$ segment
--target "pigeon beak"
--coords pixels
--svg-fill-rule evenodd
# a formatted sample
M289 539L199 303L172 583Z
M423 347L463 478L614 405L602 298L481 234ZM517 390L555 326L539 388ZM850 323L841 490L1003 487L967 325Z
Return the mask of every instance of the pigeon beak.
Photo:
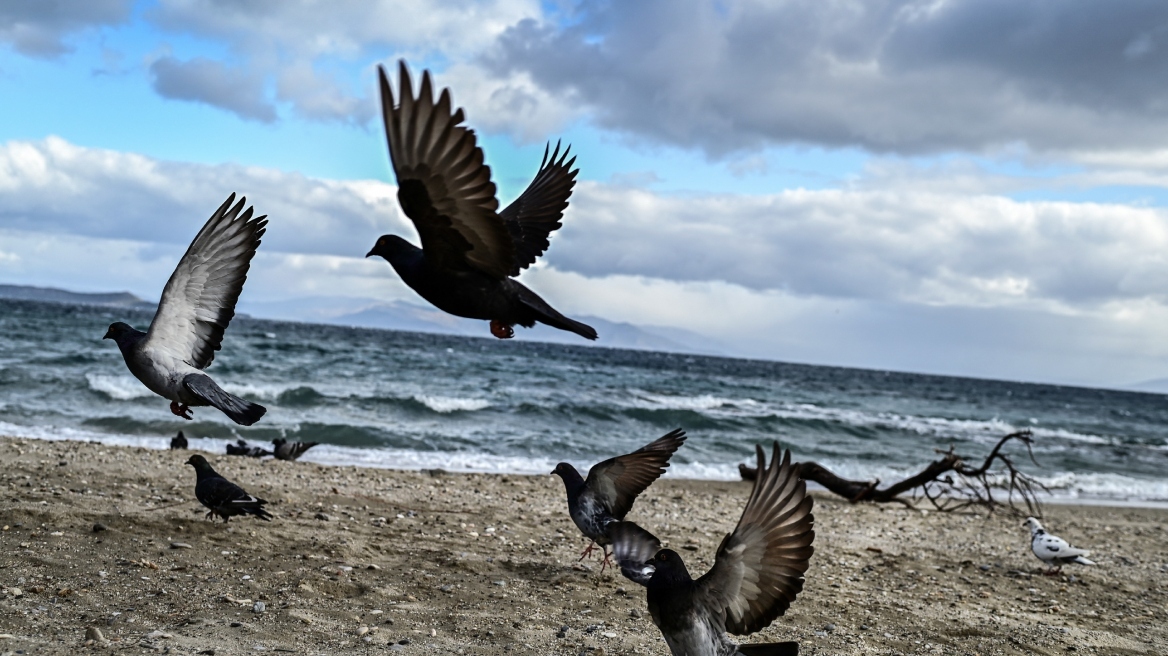
M372 256L376 254L375 253L374 250L370 250L365 256L367 258Z

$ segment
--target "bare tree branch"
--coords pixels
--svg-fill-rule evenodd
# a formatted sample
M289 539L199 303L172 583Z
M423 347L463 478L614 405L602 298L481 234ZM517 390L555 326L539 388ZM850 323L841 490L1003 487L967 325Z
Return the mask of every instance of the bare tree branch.
M1027 514L1041 517L1041 509L1036 493L1049 490L1035 478L1018 470L1013 461L1002 449L1010 441L1023 442L1030 460L1037 465L1032 449L1033 435L1028 429L1006 435L999 440L979 467L969 467L964 456L956 453L952 447L946 451L938 451L943 457L932 462L919 473L880 489L880 481L855 481L842 478L815 462L798 463L800 477L818 483L831 492L854 503L864 501L878 503L897 502L912 506L902 495L911 492L914 501L922 495L937 511L952 512L972 506L980 506L992 511L1001 507L1017 514L1023 514L1015 501L1024 502ZM754 467L738 465L743 480L754 480L757 473ZM994 496L995 489L1006 492L1006 500ZM1001 469L994 469L995 463L1000 465Z

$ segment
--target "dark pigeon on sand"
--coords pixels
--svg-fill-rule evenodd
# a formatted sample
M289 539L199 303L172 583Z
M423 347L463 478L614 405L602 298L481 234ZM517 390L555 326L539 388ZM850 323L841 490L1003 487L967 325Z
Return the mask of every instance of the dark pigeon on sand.
M164 288L161 300L148 332L142 332L122 322L111 323L104 338L115 340L130 372L153 392L171 401L170 408L175 415L191 420L190 407L214 406L240 425L251 426L265 414L265 408L228 393L203 372L212 362L216 351L220 349L224 332L235 313L235 306L267 222L263 216L253 218L253 210L242 197L235 206L233 193L212 216L196 236Z
M646 587L648 607L653 621L661 631L673 656L793 656L798 653L798 642L735 645L725 634L748 635L762 630L785 612L802 589L814 543L812 500L790 459L790 451L780 455L777 442L768 468L762 448L756 446L759 476L735 530L723 539L711 570L695 581L677 552L661 548L658 539L629 521L610 525L609 532L615 558L623 574Z
M313 447L319 444L315 442L305 442L289 441L284 438L278 438L272 441L274 451L274 455L276 459L289 461L296 460L308 450Z
M594 328L564 316L535 293L514 279L549 247L549 234L561 226L560 221L575 183L574 157L569 160L567 148L561 155L558 143L549 158L550 143L535 178L519 198L499 213L496 189L473 131L463 125L463 110L453 108L449 89L443 89L435 102L429 71L424 71L416 98L404 60L400 64L400 104L396 103L384 70L379 67L382 110L392 166L398 182L398 199L404 213L415 224L422 247L418 248L397 235L382 235L366 256L379 255L388 261L405 283L438 309L457 316L490 321L491 333L502 340L514 336L513 325L532 327L538 322L594 340L598 337Z
M236 444L226 444L226 455L260 458L266 456L274 455L272 451L267 450L259 446L250 445L244 439L237 439Z
M188 442L182 430L180 430L175 437L172 438L170 442L170 450L184 450L188 448Z
M250 495L237 485L224 478L214 470L204 457L196 454L191 456L186 462L195 468L197 475L195 494L200 503L209 509L206 518L212 518L214 514L223 517L225 524L231 516L250 514L268 522L273 516L262 508L267 501Z
M552 473L561 477L566 489L570 517L582 533L592 541L582 554L581 559L590 554L596 544L606 547L610 542L605 530L609 524L624 519L638 496L664 473L674 452L683 444L686 438L684 430L678 428L632 453L612 458L597 464L590 469L586 480L571 464L560 462ZM602 569L609 560L606 548Z

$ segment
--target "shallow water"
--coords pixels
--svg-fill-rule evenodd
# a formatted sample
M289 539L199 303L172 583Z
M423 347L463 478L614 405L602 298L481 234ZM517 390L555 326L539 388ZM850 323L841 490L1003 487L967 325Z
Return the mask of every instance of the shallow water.
M800 459L816 460L846 477L891 479L922 466L940 448L980 457L1005 433L1024 428L1034 431L1037 468L1016 448L1014 458L1066 497L1117 500L1168 500L1168 403L1162 395L697 356L432 335L236 318L209 373L230 391L266 405L270 411L256 427L237 427L212 408L195 408L195 421L187 422L170 415L166 404L129 375L113 342L100 340L108 324L120 319L145 330L150 313L0 299L0 434L49 439L80 439L164 447L179 428L198 446L220 452L229 439L267 441L277 437L322 442L305 460L384 467L546 473L561 459L583 465L635 448L680 425L691 437L676 457L670 474L696 478L734 478L737 464L751 458L754 444L777 439Z

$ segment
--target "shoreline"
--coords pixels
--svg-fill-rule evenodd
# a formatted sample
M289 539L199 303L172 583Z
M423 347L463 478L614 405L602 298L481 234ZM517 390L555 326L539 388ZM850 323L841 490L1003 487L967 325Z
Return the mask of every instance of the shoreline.
M594 561L576 562L586 542L568 519L562 484L555 477L404 471L212 456L213 467L252 493L269 500L273 522L238 517L227 524L209 522L193 497L194 473L183 464L189 453L85 443L0 437L0 523L10 528L0 532L0 635L0 653L77 654L91 625L117 648L141 647L191 655L212 648L218 656L284 649L297 653L420 653L666 654L664 643L649 619L642 589ZM800 640L805 654L1066 654L1155 654L1168 639L1168 512L1156 509L1044 506L1047 528L1092 552L1098 567L1067 568L1060 577L1041 576L1020 519L1004 513L924 513L893 506L856 505L815 494L816 550L804 589L786 615L744 642ZM695 576L709 568L720 539L732 528L751 489L749 483L662 479L649 488L628 516L680 551Z

